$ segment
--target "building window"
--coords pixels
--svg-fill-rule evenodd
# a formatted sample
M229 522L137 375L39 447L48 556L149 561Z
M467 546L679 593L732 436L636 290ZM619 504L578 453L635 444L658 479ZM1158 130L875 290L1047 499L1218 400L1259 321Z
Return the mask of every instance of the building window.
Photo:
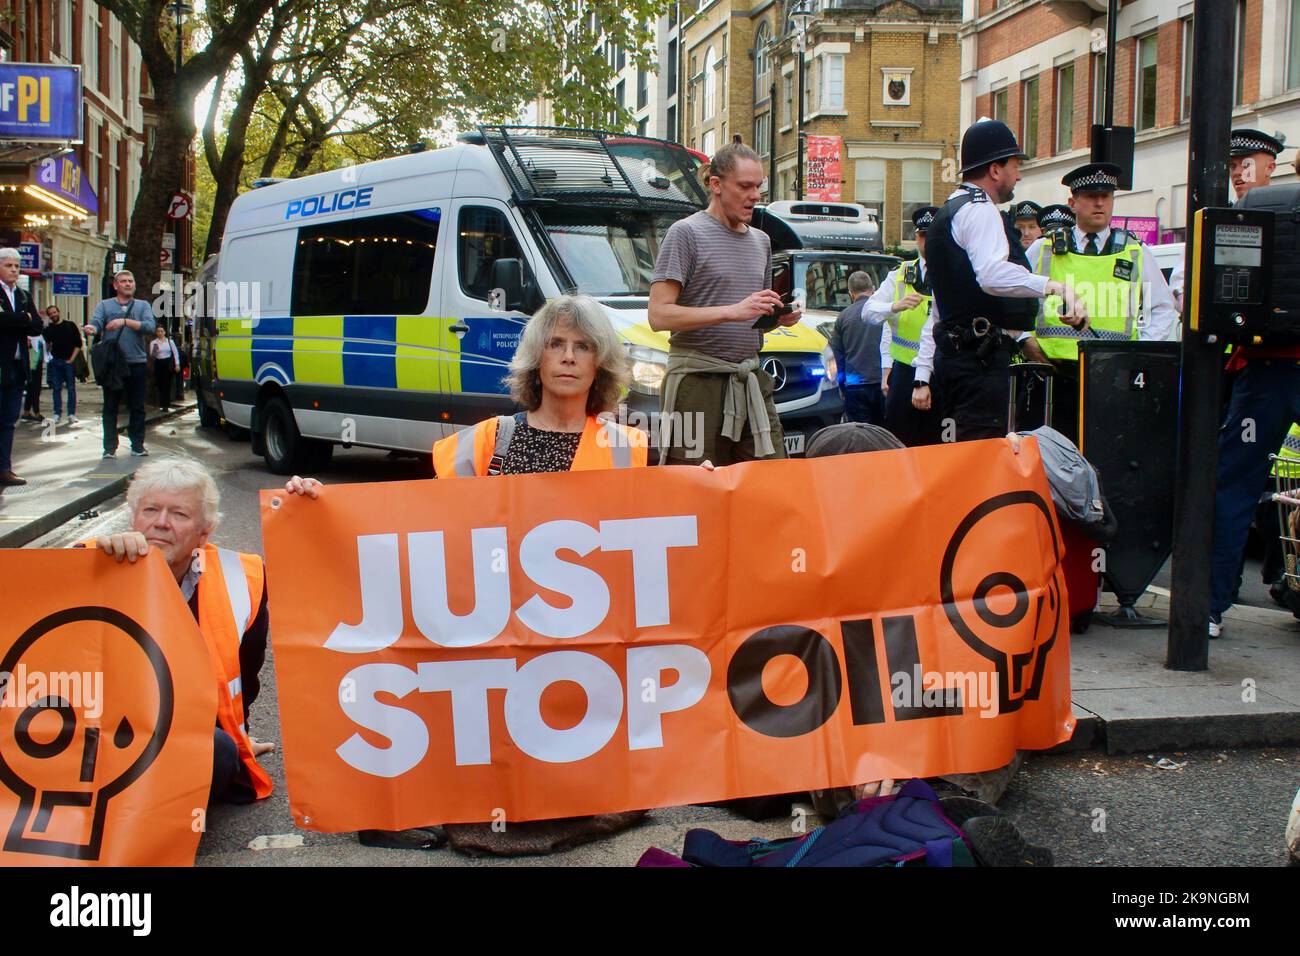
M119 201L118 178L119 162L117 137L110 134L108 141L108 149L109 169L104 195L107 199L105 217L109 235L115 235L117 222L117 205Z
M109 37L109 56L108 60L109 82L109 94L110 102L116 104L120 102L122 96L121 87L121 29L119 23L114 18L110 24Z
M755 150L762 157L770 156L771 110L757 115L754 121L753 144Z
M711 45L706 51L704 59L703 113L701 119L706 120L712 118L715 113L717 93L718 95L716 72L716 55Z
M768 25L764 22L759 25L754 41L755 82L754 101L758 102L770 96L772 60L770 53L767 48L769 41Z
M83 42L85 53L83 60L83 84L98 90L99 66L99 8L96 3L83 4L87 12L85 26L83 32Z
M676 142L680 142L680 136L677 127L677 107L675 105L667 107L666 118L666 128L664 132L664 138Z
M678 40L676 38L669 40L668 51L668 96L676 95L678 88Z
M1235 42L1235 60L1234 73L1235 77L1234 96L1234 103L1239 106L1245 103L1245 77L1246 5L1245 0L1238 0L1236 7Z
M648 131L648 118L643 118L638 121L637 130L638 135L643 137L647 135Z
M992 119L1006 123L1008 116L1008 92L1006 88L996 91L992 95Z
M645 108L648 102L648 73L638 65L637 70L637 108L641 109Z
M1193 46L1193 19L1189 17L1182 21L1182 53L1180 95L1180 121L1187 121L1190 117L1191 106Z
M92 115L86 124L85 141L87 147L88 159L86 172L88 176L91 188L101 200L100 205L101 217L106 206L106 198L101 188L100 177L100 121ZM98 231L97 219L93 217L85 224L93 231Z
M73 0L56 0L57 10L52 22L53 34L52 43L54 51L67 59L74 59L72 48L72 32Z
M701 151L711 158L715 150L715 132L712 128L703 132L701 143Z
M783 78L782 113L782 127L789 128L792 124L793 102L794 95L793 92L794 82L792 74L786 74Z
M932 203L933 195L933 177L932 162L928 160L903 160L902 168L901 239L906 240L915 240L915 228L911 218L915 211Z
M615 44L615 70L620 71L626 67L626 51L621 45Z
M875 210L882 221L884 216L886 161L879 159L858 159L855 164L855 202Z
M1068 65L1057 69L1055 152L1059 154L1069 151L1072 147L1072 138L1074 122L1074 65Z
M1300 0L1291 0L1289 11L1287 56L1286 65L1286 85L1289 90L1300 86Z
M1105 53L1097 53L1092 58L1093 80L1092 115L1093 124L1103 124L1105 120L1105 102L1107 69Z
M1038 114L1039 96L1039 83L1038 76L1023 82L1022 99L1022 148L1029 159L1035 158L1038 154L1038 136L1039 118Z
M819 69L820 81L819 110L844 110L844 56L840 54L830 54L823 57Z
M610 117L611 126L617 128L622 128L619 116L625 104L625 82L621 80L616 84L614 91L615 108Z
M1157 35L1153 33L1137 39L1137 76L1135 106L1135 125L1137 132L1154 128L1156 120L1157 78Z

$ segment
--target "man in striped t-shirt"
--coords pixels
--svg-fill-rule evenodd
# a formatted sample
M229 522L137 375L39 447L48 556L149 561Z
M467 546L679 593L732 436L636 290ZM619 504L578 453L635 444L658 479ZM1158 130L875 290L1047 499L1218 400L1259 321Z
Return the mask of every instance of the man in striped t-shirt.
M707 208L673 224L664 237L655 263L649 302L649 323L654 330L671 332L668 368L662 387L662 412L659 435L662 463L697 463L705 458L718 466L758 458L785 458L783 432L774 406L772 379L759 368L758 357L764 334L753 327L757 319L770 316L782 303L772 286L771 247L767 234L749 225L764 176L757 153L737 142L720 149L706 168L711 200ZM801 316L797 308L779 319L780 325L795 325ZM681 427L687 415L695 416L691 428ZM687 434L697 438L688 449L683 441Z

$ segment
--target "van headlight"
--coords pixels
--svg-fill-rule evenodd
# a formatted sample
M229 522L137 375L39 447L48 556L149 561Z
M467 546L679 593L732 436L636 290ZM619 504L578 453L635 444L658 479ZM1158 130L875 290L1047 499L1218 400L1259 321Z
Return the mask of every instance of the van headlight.
M642 394L659 395L666 373L667 353L660 350L644 346L629 346L628 355L631 366L631 389Z
M825 370L824 388L830 388L837 387L838 383L838 373L837 364L832 350L828 347L822 352L822 359Z

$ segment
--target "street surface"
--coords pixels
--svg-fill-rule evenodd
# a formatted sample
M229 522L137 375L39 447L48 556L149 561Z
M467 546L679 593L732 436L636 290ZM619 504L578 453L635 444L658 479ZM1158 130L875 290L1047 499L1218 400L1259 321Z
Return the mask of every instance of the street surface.
M1280 866L1287 863L1282 837L1287 813L1300 780L1300 749L1278 748L1107 756L1096 751L1028 757L1000 805L1030 839L1054 850L1059 864L1081 866L1189 865ZM654 810L646 823L616 837L557 855L510 860L472 859L449 849L427 852L362 848L352 834L322 834L295 830L288 809L281 753L262 758L277 786L272 798L250 807L219 806L211 811L197 862L210 865L630 865L651 845L679 852L685 832L696 825L711 828L730 838L789 836L792 825L788 819L752 823L720 808L688 807ZM221 494L222 520L214 538L226 547L262 553L257 492L284 483L251 455L248 442L233 440L220 430L199 428L195 411L185 415L150 428L147 442L153 457L175 450L201 459L214 472ZM328 483L421 479L430 476L429 461L366 449L336 450L331 469L316 476ZM30 546L61 547L104 530L121 530L127 524L124 498L101 504L97 517L71 521ZM250 721L251 732L261 740L279 740L273 655L269 651L260 693ZM1269 601L1262 587L1254 597Z

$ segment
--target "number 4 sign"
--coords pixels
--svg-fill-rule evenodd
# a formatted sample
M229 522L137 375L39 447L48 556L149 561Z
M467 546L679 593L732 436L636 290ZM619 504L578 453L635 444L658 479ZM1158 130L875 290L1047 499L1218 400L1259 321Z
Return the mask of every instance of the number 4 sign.
M174 220L181 220L189 218L192 212L193 206L193 199L188 193L178 190L172 194L168 207L167 218Z

